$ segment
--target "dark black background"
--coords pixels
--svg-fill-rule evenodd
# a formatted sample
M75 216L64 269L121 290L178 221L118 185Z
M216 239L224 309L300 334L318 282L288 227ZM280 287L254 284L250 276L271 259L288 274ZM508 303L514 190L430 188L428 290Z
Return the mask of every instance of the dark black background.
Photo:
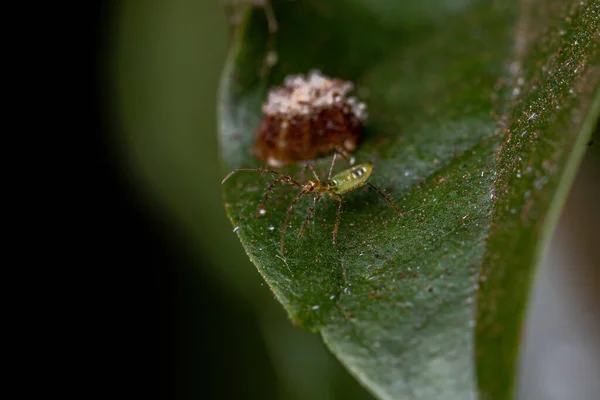
M90 264L80 266L94 271L90 279L99 284L98 313L93 315L93 337L87 345L98 349L98 360L91 360L99 372L101 386L113 388L117 398L197 399L204 398L274 398L272 383L276 381L250 308L206 273L210 262L191 249L187 240L164 210L135 187L114 138L118 131L118 118L111 102L108 77L104 65L109 52L107 30L118 9L118 1L102 1L96 3L94 64L95 68L94 117L90 124L94 140L88 161L92 167L92 210L87 210L94 216L85 233L87 241L91 244Z

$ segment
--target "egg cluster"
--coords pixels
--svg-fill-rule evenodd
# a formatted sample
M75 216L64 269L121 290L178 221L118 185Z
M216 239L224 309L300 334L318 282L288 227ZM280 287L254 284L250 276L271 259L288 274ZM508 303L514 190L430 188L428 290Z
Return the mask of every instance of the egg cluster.
M353 152L363 135L363 123L368 117L365 104L353 96L347 95L355 87L351 82L325 76L320 71L314 70L306 75L291 75L285 78L284 84L271 89L262 107L263 115L256 136L255 155L272 167L279 167L294 162L314 159L329 154L335 150Z

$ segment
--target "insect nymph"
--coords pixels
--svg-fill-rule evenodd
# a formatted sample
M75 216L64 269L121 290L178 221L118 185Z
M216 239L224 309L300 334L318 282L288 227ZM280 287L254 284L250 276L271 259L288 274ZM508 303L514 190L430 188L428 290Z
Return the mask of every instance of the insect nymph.
M339 202L336 220L333 232L333 245L338 246L337 234L341 217L342 201L341 195L366 185L372 188L390 204L399 216L403 215L382 190L368 181L373 171L373 164L365 163L354 166L331 177L335 154L332 163L327 180L321 181L312 165L307 163L315 179L301 183L289 176L268 168L235 169L223 179L222 184L234 174L241 171L266 172L271 173L274 177L265 194L263 201L259 207L257 215L264 214L264 209L269 195L277 183L295 186L301 190L289 205L284 223L281 230L280 250L284 253L284 246L285 234L290 217L294 207L301 197L310 194L314 195L313 202L308 211L306 218L298 235L298 239L301 238L314 211L318 201L327 195Z

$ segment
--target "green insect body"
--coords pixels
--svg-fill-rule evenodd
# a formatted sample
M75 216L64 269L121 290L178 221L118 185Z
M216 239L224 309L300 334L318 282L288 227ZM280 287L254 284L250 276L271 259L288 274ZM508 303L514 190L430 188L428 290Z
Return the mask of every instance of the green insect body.
M342 194L365 185L372 173L373 169L373 165L369 162L364 164L360 164L335 175L330 179L324 182L323 186L327 187L327 191L337 194Z

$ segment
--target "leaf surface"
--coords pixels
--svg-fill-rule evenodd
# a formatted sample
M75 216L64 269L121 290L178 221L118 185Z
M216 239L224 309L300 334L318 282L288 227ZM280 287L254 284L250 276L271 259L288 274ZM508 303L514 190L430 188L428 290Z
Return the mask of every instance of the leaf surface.
M600 58L598 49L600 8L596 2L530 1L519 2L441 1L400 2L393 0L313 1L273 2L279 26L275 44L279 62L264 76L263 63L270 42L262 9L249 9L236 36L222 80L219 115L221 152L225 173L234 169L262 166L251 154L262 102L269 87L281 84L285 76L320 69L324 74L354 81L358 96L369 105L365 141L354 154L358 162L372 161L376 167L370 182L383 188L405 214L401 218L374 191L359 189L345 194L337 248L331 243L338 202L326 198L318 203L315 216L302 240L296 238L313 199L306 196L298 202L287 230L284 255L279 251L280 231L288 206L297 193L291 186L277 186L263 216L254 217L271 176L239 172L223 185L226 210L248 255L297 325L320 332L328 346L358 379L380 398L457 398L512 398L519 336L533 272L551 232L599 111ZM326 175L331 157L314 163L321 176ZM300 165L283 168L283 172L298 176Z

